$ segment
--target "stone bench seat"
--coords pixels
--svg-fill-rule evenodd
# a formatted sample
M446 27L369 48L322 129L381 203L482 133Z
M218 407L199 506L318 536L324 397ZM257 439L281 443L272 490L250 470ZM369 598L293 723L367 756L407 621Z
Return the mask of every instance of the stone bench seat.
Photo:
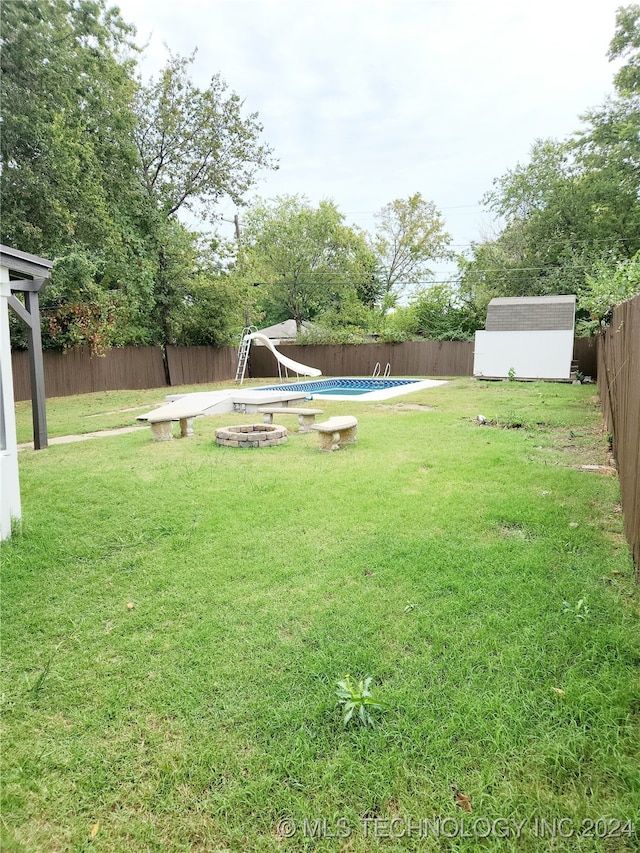
M295 392L283 390L275 391L271 391L257 389L241 392L233 392L233 410L244 413L257 413L262 406L270 406L289 407L297 405L303 405L307 396L306 392Z
M324 422L312 425L310 429L319 432L319 449L325 451L334 451L344 444L356 442L358 420L352 416L344 416L342 417L333 417Z
M149 422L151 428L153 441L167 441L173 439L172 430L172 422L180 421L180 437L188 437L193 435L193 422L196 417L203 414L202 408L197 408L184 406L178 406L178 401L161 407L145 415L138 416L136 420Z
M314 423L317 415L323 414L323 410L306 408L301 408L289 406L285 407L279 406L261 406L258 410L263 416L264 423L269 424L273 423L273 414L289 414L298 416L299 432L304 433L310 432L310 429Z

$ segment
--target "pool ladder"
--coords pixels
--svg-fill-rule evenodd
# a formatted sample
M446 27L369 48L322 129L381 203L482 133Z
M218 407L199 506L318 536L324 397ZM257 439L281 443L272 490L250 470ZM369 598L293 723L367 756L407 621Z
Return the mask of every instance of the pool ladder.
M374 368L372 379L379 377L381 370L381 366L380 362L377 362ZM387 363L385 369L383 376L385 378L389 377L391 372L391 367L390 363Z

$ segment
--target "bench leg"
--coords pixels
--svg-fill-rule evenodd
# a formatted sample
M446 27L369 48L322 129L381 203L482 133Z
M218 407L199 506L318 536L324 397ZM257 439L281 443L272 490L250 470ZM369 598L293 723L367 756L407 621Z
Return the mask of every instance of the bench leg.
M352 443L356 441L357 433L357 427L352 427L341 431L340 444Z
M335 434L323 432L318 432L319 440L319 449L323 451L331 451L338 448L337 444L334 448L334 438Z
M171 419L167 421L159 421L151 423L152 437L153 441L168 441L173 439L172 430L172 424Z
M299 430L300 433L307 433L311 431L310 427L315 421L315 415L310 415L300 414L299 416L298 414Z
M268 424L272 424L273 422L273 414L271 413L263 413L263 423Z
M352 443L356 441L357 431L357 427L338 430L332 433L324 432L319 432L319 444L320 450L329 451L334 451L339 449L342 445Z
M194 417L189 417L185 418L180 418L180 423L181 437L188 437L194 435L193 425Z

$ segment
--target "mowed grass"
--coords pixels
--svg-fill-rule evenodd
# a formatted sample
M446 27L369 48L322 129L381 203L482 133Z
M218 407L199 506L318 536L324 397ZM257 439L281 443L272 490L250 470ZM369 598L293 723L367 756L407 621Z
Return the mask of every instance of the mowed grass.
M321 401L326 415L354 413L359 419L358 442L333 454L319 452L316 435L298 434L292 417L286 445L257 451L216 447L216 426L259 421L261 416L236 414L197 419L192 439L153 444L148 430L19 454L24 518L21 529L2 549L2 849L9 851L207 851L532 850L636 851L640 817L640 598L622 528L617 477L579 469L580 464L607 465L607 446L594 387L535 383L483 383L458 378L446 385L376 404ZM87 413L93 430L135 423L136 405L163 401L163 390L119 392L48 401L49 422L55 432L75 432ZM387 703L374 728L343 724L334 690L347 672L355 680L371 674L373 697ZM29 411L20 408L22 440L29 439ZM479 412L498 425L477 426Z

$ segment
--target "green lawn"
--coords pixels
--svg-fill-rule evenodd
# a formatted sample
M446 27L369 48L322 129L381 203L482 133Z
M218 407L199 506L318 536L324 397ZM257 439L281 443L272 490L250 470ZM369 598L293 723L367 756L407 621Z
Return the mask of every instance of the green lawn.
M580 470L580 464L607 465L607 443L593 385L456 381L379 404L321 402L326 415L355 414L359 420L358 443L327 455L317 450L317 436L291 432L285 445L260 451L216 447L214 428L261 418L236 414L197 419L192 439L153 444L149 430L20 453L23 518L21 529L2 549L2 849L8 851L227 851L539 851L638 851L640 817L640 597L624 537L616 475ZM48 401L50 435L126 426L167 391L100 393ZM376 727L343 723L335 688L348 672L354 680L371 675ZM18 404L20 439L29 439L30 407ZM478 426L479 412L497 425Z

